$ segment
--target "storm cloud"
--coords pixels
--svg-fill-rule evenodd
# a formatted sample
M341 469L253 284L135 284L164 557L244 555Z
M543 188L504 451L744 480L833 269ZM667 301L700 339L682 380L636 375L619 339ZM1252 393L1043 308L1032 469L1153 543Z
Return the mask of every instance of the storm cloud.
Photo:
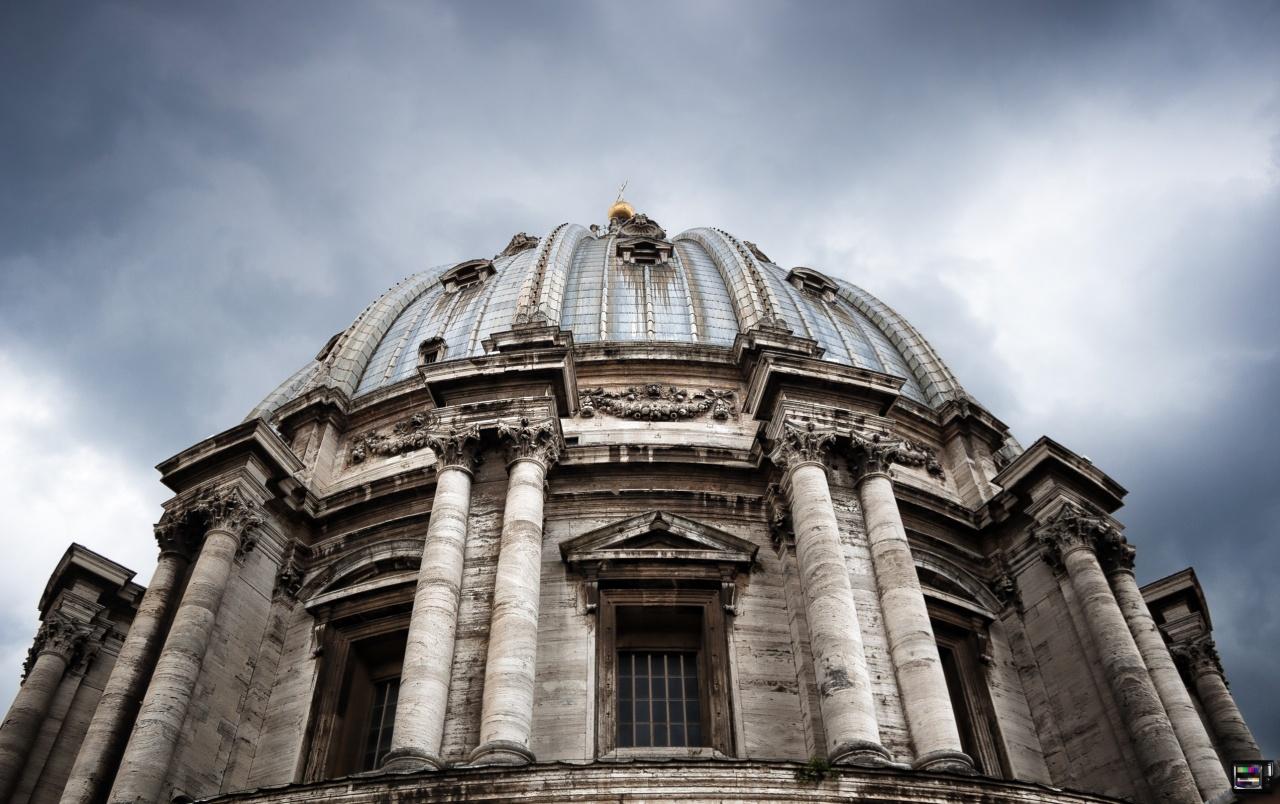
M1211 604L1217 640L1238 700L1268 755L1280 754L1280 699L1273 688L1280 643L1280 430L1274 422L1280 370L1280 7L1272 3L748 3L704 1L667 4L541 3L4 4L0 11L0 534L0 699L11 699L35 625L35 601L64 546L76 540L149 576L156 553L150 530L165 494L150 466L194 442L234 424L390 284L424 266L495 254L515 231L544 232L562 221L600 222L620 182L629 180L628 198L670 230L713 224L753 241L782 265L810 265L868 287L921 328L968 387L1026 443L1045 433L1086 455L1131 491L1122 512L1143 583L1194 564Z

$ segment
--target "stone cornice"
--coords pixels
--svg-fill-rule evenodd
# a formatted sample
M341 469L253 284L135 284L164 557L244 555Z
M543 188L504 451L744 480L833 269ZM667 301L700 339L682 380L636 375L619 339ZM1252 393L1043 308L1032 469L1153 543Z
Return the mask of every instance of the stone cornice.
M545 468L549 468L557 462L563 448L563 441L559 431L558 420L549 417L531 421L527 416L514 420L499 421L497 427L499 437L506 446L508 464L520 460L535 460L542 464Z
M162 482L176 492L184 492L199 482L197 478L226 473L238 464L242 466L247 458L255 459L272 481L284 481L304 468L302 462L276 432L264 420L255 418L244 422L221 433L204 440L159 464L156 468L162 473Z
M1127 491L1089 461L1046 436L1042 436L996 475L991 481L1005 491L991 501L993 509L1011 510L1017 508L1016 499L1030 496L1030 491L1039 479L1049 476L1072 489L1106 513L1111 513L1119 508ZM992 517L1000 520L999 510L995 510Z

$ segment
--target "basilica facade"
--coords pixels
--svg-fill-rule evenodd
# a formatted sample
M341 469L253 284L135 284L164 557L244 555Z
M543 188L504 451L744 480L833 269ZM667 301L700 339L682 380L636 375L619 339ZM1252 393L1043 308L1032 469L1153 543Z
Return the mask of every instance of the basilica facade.
M1199 802L1232 798L1223 763L1259 755L1214 650L1209 609L1191 569L1139 588L1118 512L1126 490L1088 460L1046 436L1023 449L1000 420L972 398L914 326L866 291L810 267L782 268L755 245L715 227L676 235L619 200L602 226L561 225L540 237L517 233L495 257L449 263L411 276L385 292L241 422L158 465L172 496L155 527L159 563L145 590L125 567L74 544L52 573L22 686L0 729L0 801L78 804L99 802L782 801Z

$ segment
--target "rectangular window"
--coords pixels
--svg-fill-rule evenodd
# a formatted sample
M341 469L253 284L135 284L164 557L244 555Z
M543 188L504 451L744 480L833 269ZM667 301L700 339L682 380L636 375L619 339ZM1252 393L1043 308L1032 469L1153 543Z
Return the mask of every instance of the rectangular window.
M398 677L374 683L373 701L362 766L364 770L373 770L379 767L390 748L396 710L400 681Z
M687 652L654 652L626 651L619 653L618 676L618 747L681 747L702 745L700 695L696 654Z
M597 751L604 756L619 750L642 752L647 749L711 749L732 757L731 702L728 697L728 665L723 606L719 589L692 588L681 589L617 588L600 590L600 631L597 645L599 677Z

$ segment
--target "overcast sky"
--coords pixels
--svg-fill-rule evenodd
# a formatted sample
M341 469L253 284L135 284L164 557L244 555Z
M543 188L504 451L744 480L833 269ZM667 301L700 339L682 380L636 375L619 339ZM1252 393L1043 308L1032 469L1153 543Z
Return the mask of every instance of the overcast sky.
M1275 422L1280 368L1280 3L854 3L685 3L484 4L291 3L0 5L0 642L0 707L10 701L36 625L36 599L66 544L76 540L149 576L157 550L150 529L166 496L153 465L202 438L231 426L393 282L425 265L495 254L518 229L541 234L562 221L601 222L620 182L629 180L628 198L671 231L712 224L755 242L781 265L813 265L871 289L925 332L972 394L1008 423L1025 445L1045 433L1088 457L1131 491L1123 518L1144 583L1193 564L1204 586L1233 690L1268 756L1280 754L1280 496L1280 429Z

